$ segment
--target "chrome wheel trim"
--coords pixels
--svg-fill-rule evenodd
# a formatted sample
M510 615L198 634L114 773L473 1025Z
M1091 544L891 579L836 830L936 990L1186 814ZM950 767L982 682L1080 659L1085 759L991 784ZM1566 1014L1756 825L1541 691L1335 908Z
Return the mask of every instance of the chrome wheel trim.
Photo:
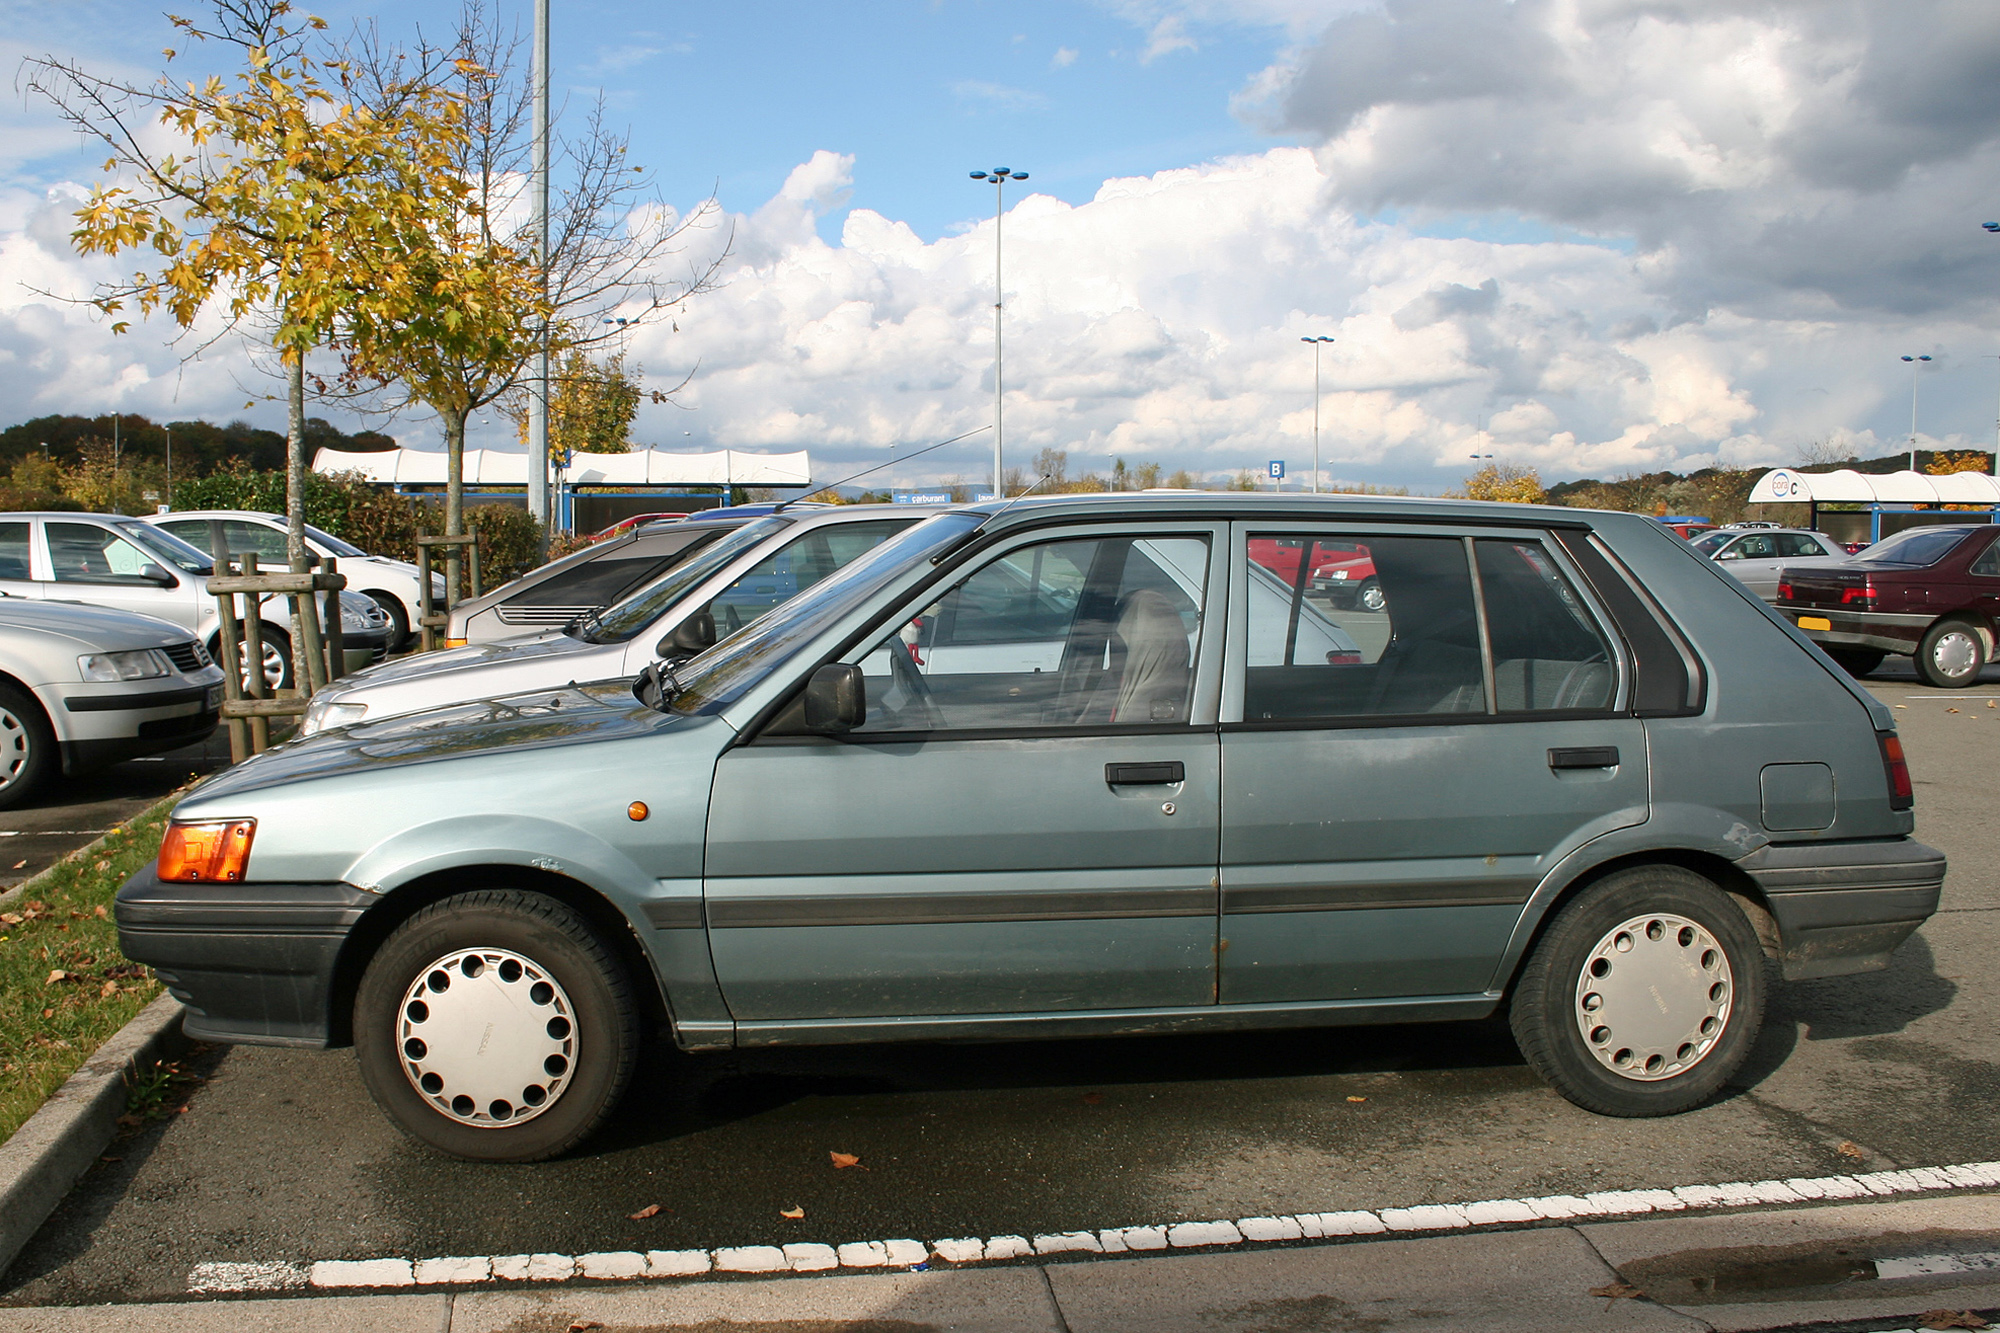
M1983 654L1981 646L1974 634L1966 630L1951 630L1940 636L1932 647L1931 660L1940 673L1953 678L1963 677L1979 668Z
M33 739L29 727L11 710L0 706L0 790L9 787L19 780L32 756Z
M285 655L269 640L260 640L264 679L267 689L274 691L283 686L287 664ZM246 639L239 642L238 664L239 675L247 689L250 680L249 663L250 646Z
M527 1122L553 1107L573 1081L578 1049L574 1007L563 988L546 969L527 957L507 949L482 947L448 952L419 972L406 992L395 1020L395 1043L406 1078L431 1109L453 1121L478 1128L503 1128Z
M1387 598L1383 590L1377 584L1373 586L1365 586L1361 589L1358 601L1362 608L1371 612L1381 612L1386 606Z
M1623 1078L1644 1082L1659 1081L1686 1072L1708 1055L1727 1029L1734 998L1733 973L1726 953L1715 937L1698 922L1668 912L1634 916L1606 933L1585 958L1573 997L1573 1012L1583 1043L1600 1065Z

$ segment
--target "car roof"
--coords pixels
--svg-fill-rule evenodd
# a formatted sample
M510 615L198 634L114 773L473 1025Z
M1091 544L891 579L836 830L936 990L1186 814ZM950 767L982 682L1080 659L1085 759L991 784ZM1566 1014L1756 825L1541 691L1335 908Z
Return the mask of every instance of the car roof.
M1122 492L1075 494L982 502L950 508L989 516L989 530L1058 515L1066 517L1132 516L1135 510L1148 516L1275 521L1380 520L1408 522L1470 522L1512 526L1598 526L1609 520L1641 523L1675 541L1656 520L1618 511L1423 497L1236 492L1188 492L1169 494Z

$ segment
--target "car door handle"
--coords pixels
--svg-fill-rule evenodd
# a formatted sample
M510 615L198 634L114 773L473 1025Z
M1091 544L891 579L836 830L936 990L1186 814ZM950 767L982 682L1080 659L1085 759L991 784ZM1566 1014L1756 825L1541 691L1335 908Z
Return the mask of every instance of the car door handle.
M1553 770L1607 768L1619 766L1620 761L1619 749L1614 746L1552 748L1547 751L1548 766Z
M1180 761L1144 763L1105 764L1105 781L1111 785L1150 785L1179 783L1185 780L1184 764Z

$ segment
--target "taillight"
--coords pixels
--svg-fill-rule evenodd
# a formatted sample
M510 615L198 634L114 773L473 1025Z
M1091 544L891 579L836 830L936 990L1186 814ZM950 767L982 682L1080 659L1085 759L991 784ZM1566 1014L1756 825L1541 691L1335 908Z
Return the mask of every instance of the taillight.
M1841 599L1843 605L1858 602L1871 603L1877 600L1877 593L1872 587L1864 586L1859 588L1851 588L1843 589Z
M164 838L158 860L158 875L162 881L199 882L237 882L242 881L255 830L254 819L197 823L170 823Z
M1894 732L1877 732L1878 740L1890 793L1890 809L1895 810L1910 810L1913 806L1913 786L1899 737Z
M1781 579L1777 585L1777 598L1782 601L1791 601L1794 597L1794 587L1787 581Z

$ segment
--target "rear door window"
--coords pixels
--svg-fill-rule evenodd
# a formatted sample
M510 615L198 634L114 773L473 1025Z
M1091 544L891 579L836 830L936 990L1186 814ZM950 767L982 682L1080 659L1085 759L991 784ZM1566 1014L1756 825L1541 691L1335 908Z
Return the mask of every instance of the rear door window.
M0 523L0 579L15 580L27 580L31 578L30 537L31 524L24 521Z

